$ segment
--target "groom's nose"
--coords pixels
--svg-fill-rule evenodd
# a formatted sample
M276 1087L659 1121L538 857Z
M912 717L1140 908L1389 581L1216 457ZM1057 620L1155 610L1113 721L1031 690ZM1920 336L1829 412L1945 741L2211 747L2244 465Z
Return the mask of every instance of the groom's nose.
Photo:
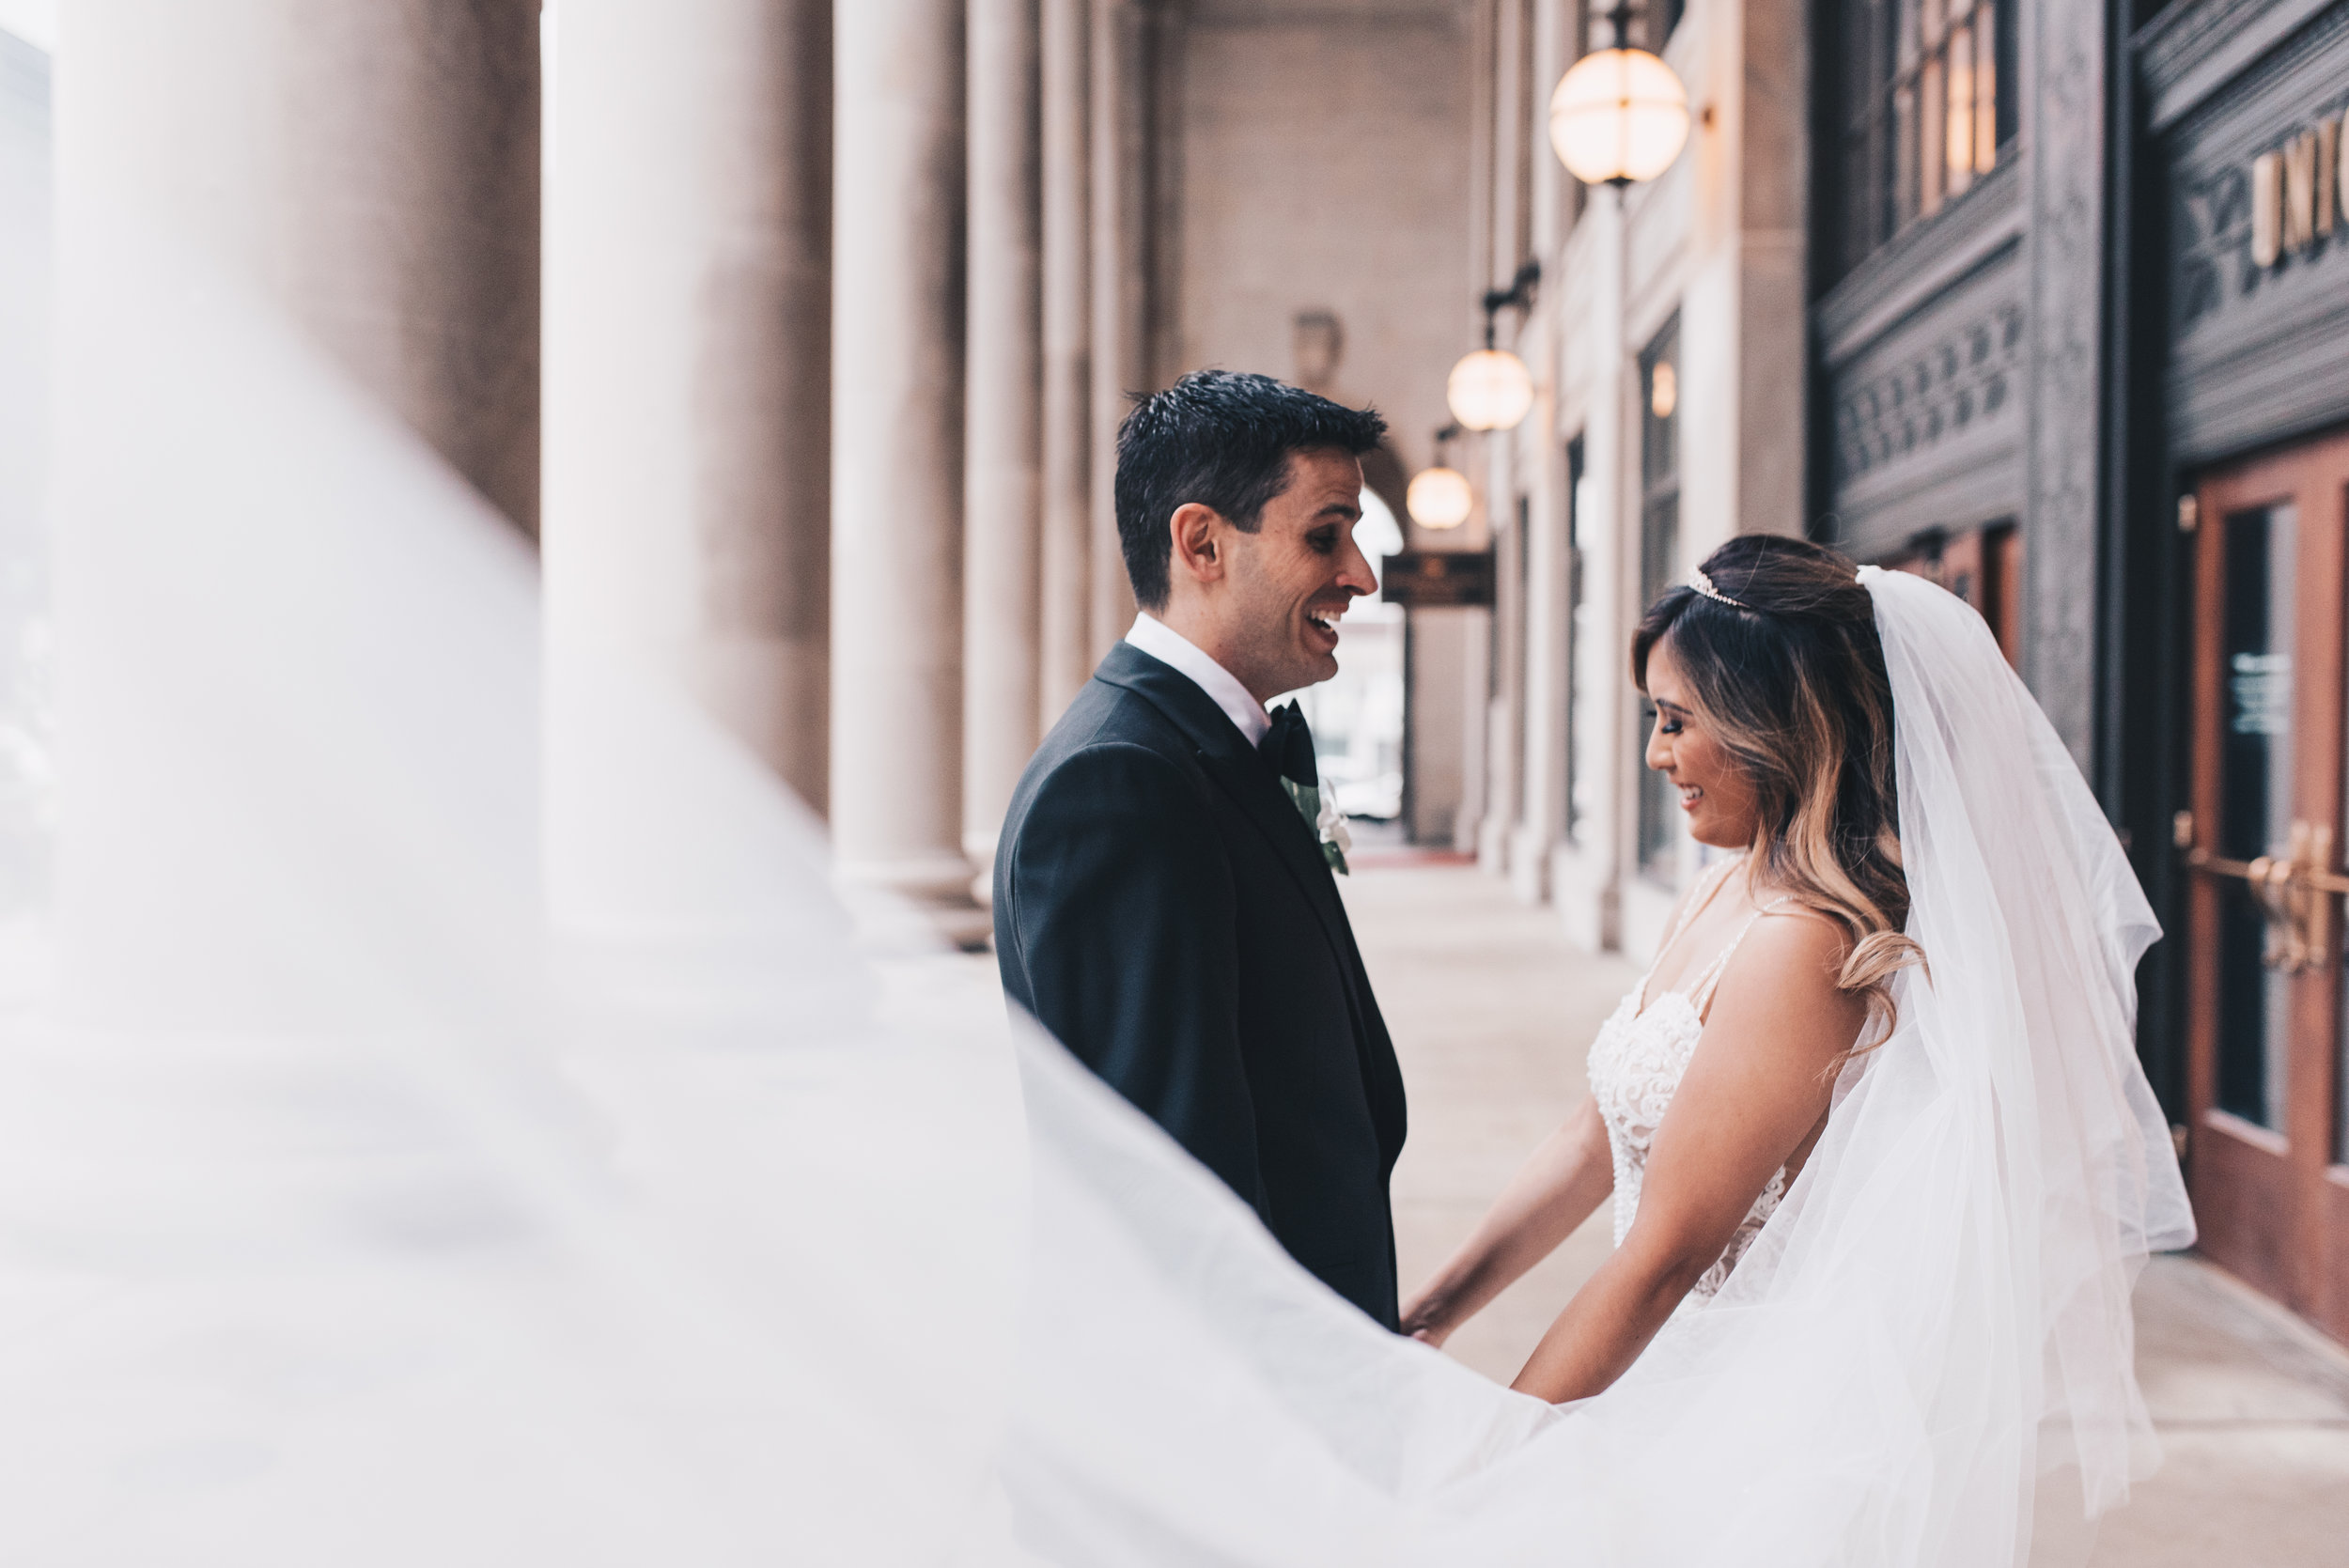
M1377 590L1377 578L1358 543L1349 535L1346 537L1336 584L1352 589L1358 596L1368 596Z

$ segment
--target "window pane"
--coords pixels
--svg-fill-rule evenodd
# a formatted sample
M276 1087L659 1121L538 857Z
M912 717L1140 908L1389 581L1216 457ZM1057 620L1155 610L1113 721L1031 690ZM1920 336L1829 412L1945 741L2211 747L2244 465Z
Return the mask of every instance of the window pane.
M1941 155L1946 121L1946 108L1943 57L1937 54L1927 59L1920 74L1922 123L1920 139L1921 185L1919 206L1920 215L1928 215L1938 210L1945 193L1943 159Z
M2221 793L2217 851L2226 859L2246 860L2283 852L2292 802L2295 508L2285 505L2236 514L2225 519L2220 757ZM2266 1127L2281 1128L2290 981L2263 964L2267 924L2244 881L2224 877L2220 885L2217 1102L2223 1110Z
M1961 27L1952 34L1948 52L1948 117L1945 140L1948 191L1952 196L1964 191L1970 182L1973 170L1973 110L1975 92L1973 78L1973 40L1970 27Z
M1915 87L1912 84L1896 90L1893 101L1894 136L1894 228L1915 217L1920 210L1917 179L1917 111Z

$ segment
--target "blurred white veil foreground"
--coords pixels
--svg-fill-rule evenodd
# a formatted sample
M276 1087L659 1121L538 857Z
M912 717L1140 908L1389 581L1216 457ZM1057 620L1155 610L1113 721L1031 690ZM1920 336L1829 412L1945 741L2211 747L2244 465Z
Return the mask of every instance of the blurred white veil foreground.
M541 653L533 567L501 523L236 291L86 213L65 281L58 591L65 787L56 982L0 1032L0 1562L31 1565L687 1563L1990 1565L2022 1561L2051 1474L2069 1520L2123 1496L2145 1428L2129 1366L2128 1285L2144 1252L2190 1232L2168 1142L2130 1052L2131 971L2153 923L2083 784L1975 620L1922 583L1875 582L1901 717L1902 815L1932 986L1905 982L1900 1032L1847 1074L1820 1152L1720 1299L1669 1332L1608 1395L1555 1412L1378 1329L1291 1265L1235 1198L981 987L909 984L948 967L873 955L828 887L819 830L690 704L584 642Z

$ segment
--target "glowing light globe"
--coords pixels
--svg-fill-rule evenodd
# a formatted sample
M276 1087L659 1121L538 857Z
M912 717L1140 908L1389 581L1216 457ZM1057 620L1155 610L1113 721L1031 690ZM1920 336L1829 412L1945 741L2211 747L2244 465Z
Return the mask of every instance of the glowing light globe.
M1447 531L1463 525L1472 512L1473 499L1470 483L1463 474L1448 467L1437 466L1423 470L1410 480L1406 495L1407 508L1413 521L1423 528L1435 531Z
M1447 400L1453 415L1462 427L1470 430L1486 431L1513 428L1524 419L1533 404L1534 392L1530 371L1513 352L1489 349L1470 352L1455 365L1447 380Z
M1652 179L1671 166L1686 144L1689 122L1687 91L1676 75L1657 55L1643 50L1619 48L1596 52L1582 58L1559 81L1550 101L1549 125L1552 147L1566 168L1585 183L1623 183Z

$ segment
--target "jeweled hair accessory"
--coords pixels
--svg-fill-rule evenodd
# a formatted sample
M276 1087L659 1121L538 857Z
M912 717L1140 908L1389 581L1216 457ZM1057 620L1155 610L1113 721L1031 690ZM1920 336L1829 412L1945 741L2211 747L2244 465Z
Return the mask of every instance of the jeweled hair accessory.
M1753 608L1720 592L1703 570L1698 569L1693 574L1690 584L1697 593L1719 603L1743 610L1750 610Z

